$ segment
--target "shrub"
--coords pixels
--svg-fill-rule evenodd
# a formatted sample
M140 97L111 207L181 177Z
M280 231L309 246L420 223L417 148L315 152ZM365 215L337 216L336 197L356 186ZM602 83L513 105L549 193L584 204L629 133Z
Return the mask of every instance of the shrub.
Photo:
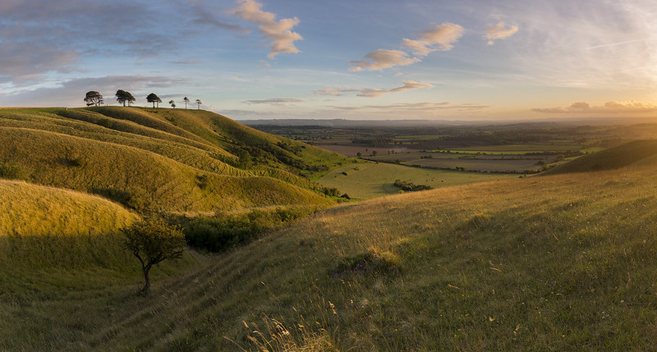
M313 212L315 208L279 208L272 210L253 210L248 213L235 214L217 213L211 217L182 218L178 221L182 226L188 246L212 252L222 252L234 247L248 243L269 231L281 228L297 221Z

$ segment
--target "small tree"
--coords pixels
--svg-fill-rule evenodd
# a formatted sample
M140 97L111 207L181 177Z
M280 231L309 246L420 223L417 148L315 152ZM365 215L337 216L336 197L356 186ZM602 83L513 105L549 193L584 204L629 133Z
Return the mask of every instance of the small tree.
M130 107L130 104L136 101L136 100L133 95L129 92L122 90L118 90L115 95L117 99L118 102L124 106L126 106L126 102Z
M95 91L90 91L88 92L87 92L85 97L84 100L87 104L87 106L91 106L93 105L98 106L104 102L102 96L99 92Z
M168 225L162 218L151 218L150 219L139 221L122 230L126 237L124 244L125 247L132 252L134 256L138 258L142 266L142 271L144 276L145 284L141 291L143 294L148 294L150 287L149 271L155 265L167 259L177 259L181 258L186 244L184 235L181 229L177 227Z
M163 102L162 101L155 93L150 93L146 98L148 102L154 103L153 104L153 108L157 107L154 105L157 103L159 108L159 103Z
M200 106L202 103L200 99L197 99L196 101L198 108L198 110L200 110Z
M187 106L190 101L187 97L184 97L185 109L187 109Z
M169 103L172 107L173 108L175 109L176 108L176 104L175 104L174 100L170 100Z

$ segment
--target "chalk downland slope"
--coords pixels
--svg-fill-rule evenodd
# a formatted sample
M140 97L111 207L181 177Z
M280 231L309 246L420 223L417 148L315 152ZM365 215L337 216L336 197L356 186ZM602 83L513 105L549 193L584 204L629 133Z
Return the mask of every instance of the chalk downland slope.
M327 209L300 223L216 258L208 267L157 284L149 300L130 295L134 286L106 288L107 298L97 290L80 290L75 304L55 290L40 293L49 299L30 301L35 293L25 292L32 315L19 315L23 302L2 308L15 314L12 324L0 323L0 349L56 350L256 350L259 343L270 348L328 351L466 350L470 351L583 350L651 350L655 344L657 261L657 169L653 164L587 174L548 176L453 187L380 198ZM52 325L67 327L64 334L52 331ZM71 310L85 314L59 315L54 313ZM28 322L34 322L30 330L16 330Z
M83 109L0 109L0 178L22 180L32 183L77 190L100 195L138 211L191 212L207 212L264 206L305 204L325 205L331 202L314 191L322 188L309 180L308 176L348 161L345 157L287 139L266 134L239 124L223 116L204 111L110 107Z
M657 140L642 140L640 141L635 141L578 158L570 162L561 165L547 171L542 175L551 175L571 173L600 171L616 169L650 160L657 155Z

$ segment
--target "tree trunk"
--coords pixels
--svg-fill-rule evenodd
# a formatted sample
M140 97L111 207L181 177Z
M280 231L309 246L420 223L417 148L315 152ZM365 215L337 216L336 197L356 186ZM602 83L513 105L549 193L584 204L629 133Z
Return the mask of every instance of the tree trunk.
M141 291L142 293L147 294L148 294L150 288L150 284L149 273L151 266L149 265L147 265L143 267L143 271L145 282L145 284Z

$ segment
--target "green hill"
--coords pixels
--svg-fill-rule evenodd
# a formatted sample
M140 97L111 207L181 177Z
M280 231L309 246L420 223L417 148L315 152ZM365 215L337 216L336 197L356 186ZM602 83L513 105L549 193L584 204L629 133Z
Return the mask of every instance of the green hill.
M544 173L544 175L551 175L582 172L587 172L617 169L640 162L657 155L657 141L653 140L643 140L641 141L635 141L578 158L572 161L549 170Z
M83 284L75 294L39 285L35 273L20 279L35 283L15 297L0 293L0 310L11 318L0 321L0 350L150 350L154 351L215 350L377 351L452 351L653 350L655 345L657 261L657 209L657 169L653 164L583 175L559 175L452 187L380 198L326 209L307 220L211 260L206 267L156 283L153 294L145 299L134 294L135 286L119 282L104 288L99 284L86 288ZM75 287L75 280L68 278L62 286ZM53 277L66 277L56 271Z
M0 262L5 267L50 267L55 266L72 268L77 267L122 265L129 255L118 245L117 239L118 229L130 224L138 218L136 214L130 212L119 205L99 197L72 191L41 186L21 182L0 180Z
M0 109L0 178L22 180L33 183L76 190L101 195L138 211L193 212L207 212L276 205L329 204L329 200L318 194L322 188L308 179L315 174L349 161L342 156L287 139L266 134L239 124L225 117L207 111L187 110L103 107L82 109Z

